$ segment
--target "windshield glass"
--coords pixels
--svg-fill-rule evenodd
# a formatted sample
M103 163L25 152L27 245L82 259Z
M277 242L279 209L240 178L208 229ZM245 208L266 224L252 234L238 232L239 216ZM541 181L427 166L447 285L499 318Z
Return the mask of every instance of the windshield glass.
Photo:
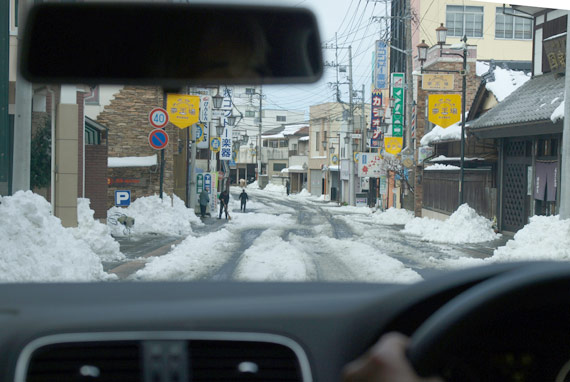
M47 281L107 281L192 280L412 283L456 269L512 261L569 259L570 251L570 184L567 178L570 147L565 118L567 3L528 1L516 5L468 0L425 1L415 0L296 0L281 4L312 9L319 23L324 64L324 76L315 84L185 86L174 92L157 86L28 83L18 72L17 49L29 2L10 0L5 9L10 14L9 27L5 26L0 100L0 282ZM241 51L238 33L231 37L212 28L202 46L210 56L231 58ZM206 73L237 76L250 73L240 69L241 62L219 59ZM262 37L246 42L250 63L265 65L263 50L272 49ZM147 65L155 60L150 46ZM231 65L231 73L215 65Z

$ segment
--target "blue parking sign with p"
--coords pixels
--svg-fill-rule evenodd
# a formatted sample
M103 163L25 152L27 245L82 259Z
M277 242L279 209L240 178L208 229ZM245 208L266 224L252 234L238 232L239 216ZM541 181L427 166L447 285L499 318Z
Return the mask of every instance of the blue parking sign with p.
M127 190L116 190L115 193L115 205L119 207L125 206L129 206L130 205L131 197L131 191Z

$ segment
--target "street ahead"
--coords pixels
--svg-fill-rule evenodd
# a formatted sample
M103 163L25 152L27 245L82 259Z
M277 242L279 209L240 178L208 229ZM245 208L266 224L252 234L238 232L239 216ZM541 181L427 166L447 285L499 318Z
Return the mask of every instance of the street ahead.
M147 280L209 280L304 281L414 282L456 267L461 261L491 256L494 248L505 243L507 238L481 244L456 245L422 242L419 237L402 233L403 225L381 225L373 222L367 209L340 207L311 198L248 189L250 199L245 214L239 210L238 189L232 189L230 208L231 220L217 219L217 215L203 219L204 224L193 227L193 234L184 240L160 237L138 243L136 253L130 253L128 240L122 243L122 251L134 260L120 266L107 266L124 279Z

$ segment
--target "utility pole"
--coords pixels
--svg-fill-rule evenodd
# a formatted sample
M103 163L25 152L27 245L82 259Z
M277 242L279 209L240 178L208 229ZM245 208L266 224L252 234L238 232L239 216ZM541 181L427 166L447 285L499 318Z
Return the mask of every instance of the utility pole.
M564 111L563 128L561 168L561 192L559 213L561 219L570 219L570 91L568 90L570 85L570 66L568 63L566 66L565 87L566 89ZM567 51L566 56L569 57L570 51L570 44L566 43ZM570 27L570 12L568 12L568 27Z
M9 102L9 49L10 11L10 4L6 0L0 3L0 61L0 195L11 195L11 171L10 167L11 161L11 146L9 116L8 108Z
M18 70L16 82L15 107L14 137L13 162L13 172L12 193L21 190L30 190L30 184L31 143L31 135L32 93L32 84L24 79ZM21 47L23 34L28 8L28 1L24 0L19 2L19 14L17 15L19 24L18 43Z
M351 153L350 161L351 165L349 169L349 191L350 205L355 206L355 175L354 173L355 165L353 149L353 142L352 135L354 132L354 118L353 95L353 84L352 61L352 51L351 46L348 47L349 53L349 128L349 132L351 135L349 152Z
M262 157L261 153L262 145L262 137L261 139L262 131L262 96L263 98L262 92L262 88L260 85L260 89L259 98L260 99L259 106L259 123L258 144L258 149L257 153L258 159L257 157L258 163L258 181L259 181L261 174Z
M406 81L407 87L406 92L405 113L405 132L406 142L405 146L412 150L415 148L411 148L411 128L412 114L413 92L413 80L412 76L413 68L413 60L411 52L412 51L412 35L411 30L412 26L411 7L411 0L406 0L405 7L406 7L405 28L405 36L407 51L411 53L406 54ZM413 150L412 152L409 154L413 154Z

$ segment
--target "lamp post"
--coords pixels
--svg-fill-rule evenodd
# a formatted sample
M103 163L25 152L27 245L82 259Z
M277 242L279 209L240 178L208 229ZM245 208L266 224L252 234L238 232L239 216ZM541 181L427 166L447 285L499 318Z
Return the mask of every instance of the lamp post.
M459 193L459 205L462 205L464 201L464 166L465 144L465 116L466 108L467 66L468 48L466 35L465 34L461 40L463 42L462 53L451 53L443 52L443 46L446 42L448 28L447 29L442 22L440 26L436 30L437 38L440 49L440 57L445 55L452 56L458 56L462 58L463 62L462 71L435 70L424 70L423 65L427 58L428 46L423 39L417 47L419 60L421 64L421 72L446 72L459 73L462 77L462 100L461 123L461 149L460 170Z

